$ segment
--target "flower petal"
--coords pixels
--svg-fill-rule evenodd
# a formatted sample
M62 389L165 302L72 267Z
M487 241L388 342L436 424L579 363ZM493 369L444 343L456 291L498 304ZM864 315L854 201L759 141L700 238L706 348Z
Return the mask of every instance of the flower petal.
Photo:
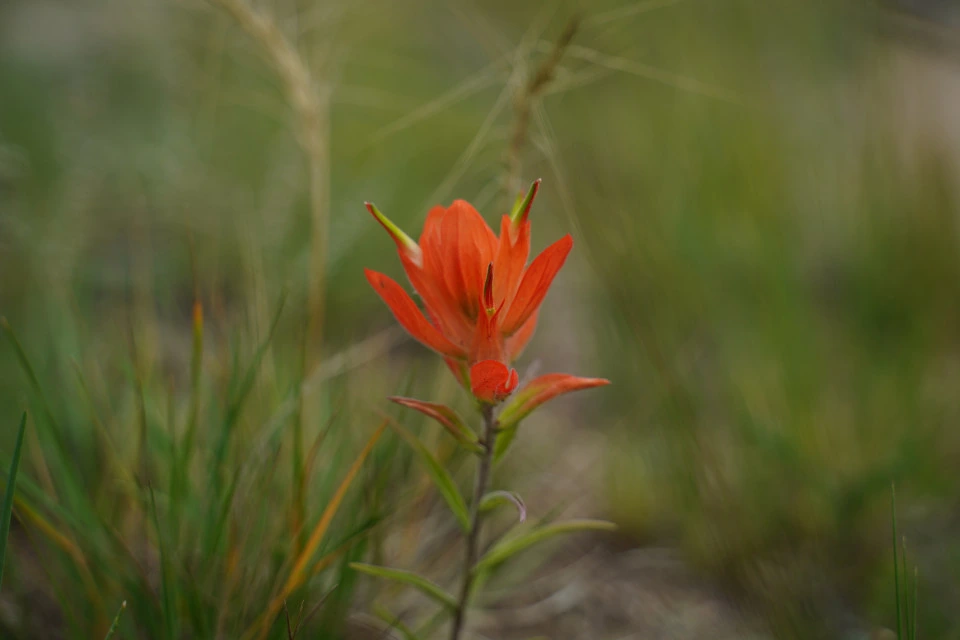
M492 261L497 241L491 229L473 206L463 200L455 200L440 222L441 253L443 258L442 268L449 293L466 315L474 318L479 310L478 305L488 264Z
M515 369L511 369L501 362L494 360L483 360L473 365L470 370L471 389L475 397L484 402L491 404L499 403L513 392L518 385L518 375Z
M439 282L431 274L425 265L422 269L410 260L401 255L401 261L409 280L419 295L430 318L451 341L462 347L468 346L473 339L474 330L471 322L449 296L441 277Z
M598 378L588 378L578 377L566 374L554 373L537 377L524 387L503 411L500 416L500 427L505 430L515 426L535 409L544 403L560 395L579 390L601 386L609 384L609 380Z
M513 362L519 357L535 333L538 319L539 310L534 312L522 326L511 336L505 340L505 350L508 361Z
M518 225L514 225L508 216L504 215L501 222L501 231L494 269L496 276L494 283L494 298L498 303L512 300L519 284L529 255L530 245L530 230L531 226L528 221Z
M503 361L505 359L503 337L499 329L501 310L497 309L491 314L482 309L477 318L473 338L468 351L468 362L475 362L487 360Z
M564 263L572 247L572 237L568 234L545 249L530 265L525 272L516 294L504 319L501 331L508 336L516 332L539 307L543 300L555 276Z
M420 246L422 247L427 244L438 242L440 222L448 209L440 205L435 205L428 213L420 239Z
M469 389L468 369L464 360L444 356L445 363L460 385L465 389Z
M389 400L402 406L414 409L435 420L447 429L460 443L465 445L472 450L477 450L478 436L466 424L460 416L451 408L442 404L422 401L411 398L392 396Z
M366 278L393 313L398 322L415 338L430 348L445 355L453 357L461 357L465 355L464 351L449 340L434 326L430 324L408 294L394 280L383 274L365 268Z

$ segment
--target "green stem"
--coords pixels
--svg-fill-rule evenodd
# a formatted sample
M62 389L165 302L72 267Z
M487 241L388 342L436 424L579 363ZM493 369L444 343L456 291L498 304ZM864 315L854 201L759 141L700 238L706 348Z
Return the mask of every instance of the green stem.
M496 423L491 405L484 405L483 411L484 431L480 444L483 448L475 479L473 499L470 506L470 519L471 525L467 538L462 585L451 629L450 640L459 640L464 625L468 603L475 576L473 570L477 560L482 517L480 504L487 490L497 434Z

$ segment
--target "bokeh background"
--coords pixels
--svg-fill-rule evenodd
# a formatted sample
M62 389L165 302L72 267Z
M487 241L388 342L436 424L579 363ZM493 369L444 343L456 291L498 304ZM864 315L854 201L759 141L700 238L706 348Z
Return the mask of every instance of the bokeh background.
M7 319L0 354L0 458L4 479L20 411L30 413L13 535L0 601L0 637L14 639L103 637L122 600L127 602L116 638L238 638L255 625L354 460L385 414L414 430L467 488L471 466L435 426L386 406L385 396L400 393L467 406L438 359L400 333L363 278L364 266L402 278L393 245L361 205L369 199L414 236L431 205L465 197L493 223L530 179L544 179L532 214L535 250L570 232L575 248L546 301L538 333L518 367L608 377L612 386L559 400L528 420L495 482L520 490L535 521L568 513L613 519L618 535L578 536L530 555L496 583L472 623L476 638L881 638L896 626L890 487L896 485L898 531L905 537L907 574L917 570L917 623L923 638L960 638L960 173L960 28L953 2L692 0L505 2L243 0L8 0L0 5L0 312ZM416 570L451 585L458 558L452 519L403 441L388 431L370 454L345 498L289 608L313 611L301 638L401 638L430 615L423 602L353 574L346 563L363 558ZM576 16L578 29L541 91L525 89ZM392 630L376 630L387 609L404 621ZM270 637L288 637L280 619Z

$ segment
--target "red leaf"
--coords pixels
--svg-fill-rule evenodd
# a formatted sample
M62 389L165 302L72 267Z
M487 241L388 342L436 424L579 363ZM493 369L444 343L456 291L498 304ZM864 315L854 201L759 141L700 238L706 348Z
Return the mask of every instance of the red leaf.
M459 415L451 408L439 403L427 402L405 397L391 396L389 400L400 405L414 409L435 420L445 427L457 440L472 450L480 450L477 445L478 437L465 423Z
M598 378L588 378L578 377L566 374L554 373L537 377L524 387L503 411L500 416L499 422L502 429L508 429L515 426L535 409L544 403L560 395L575 391L609 384L609 380Z

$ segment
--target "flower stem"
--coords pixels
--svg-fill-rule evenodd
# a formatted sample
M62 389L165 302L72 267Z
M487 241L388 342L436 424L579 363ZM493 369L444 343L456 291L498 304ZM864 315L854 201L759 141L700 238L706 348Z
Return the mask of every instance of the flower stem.
M477 559L482 518L480 511L480 503L487 490L497 434L496 423L491 405L484 405L483 411L484 431L481 443L484 449L476 472L473 499L471 505L471 526L467 537L462 585L457 607L451 628L450 640L459 640L464 625L468 603L475 576L473 572Z

